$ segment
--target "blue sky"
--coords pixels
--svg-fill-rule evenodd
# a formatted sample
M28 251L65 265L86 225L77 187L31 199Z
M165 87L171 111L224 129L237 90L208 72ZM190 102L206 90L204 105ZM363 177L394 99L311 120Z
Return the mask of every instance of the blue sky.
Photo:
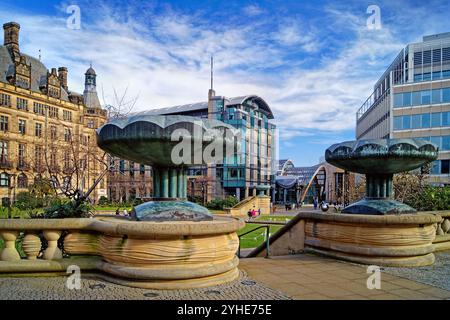
M275 122L280 129L280 158L292 158L297 166L315 165L328 146L338 141L354 139L355 112L370 94L373 85L395 56L407 43L420 41L423 35L450 31L448 15L450 5L448 1L194 1L58 1L2 0L0 11L0 22L15 21L21 23L21 51L37 57L41 49L42 60L48 68L63 66L69 67L69 88L74 91L83 92L83 75L91 61L97 72L100 100L108 105L116 102L114 91L120 95L125 92L129 100L137 99L135 111L206 100L209 83L209 60L212 53L215 58L215 89L217 94L229 97L256 93L268 102L276 117ZM81 30L67 29L67 6L76 4L81 8ZM370 15L366 12L369 5L379 5L381 14L381 29L369 30L366 21Z

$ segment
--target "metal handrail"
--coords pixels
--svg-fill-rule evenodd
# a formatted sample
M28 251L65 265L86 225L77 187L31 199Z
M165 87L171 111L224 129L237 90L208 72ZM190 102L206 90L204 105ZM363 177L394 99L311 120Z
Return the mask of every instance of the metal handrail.
M269 256L270 243L269 239L270 233L270 226L268 225L264 225L255 228L238 236L239 240L239 245L237 254L238 258L241 258L240 251L241 253L241 237L262 228L266 228L266 253L265 258L268 258Z

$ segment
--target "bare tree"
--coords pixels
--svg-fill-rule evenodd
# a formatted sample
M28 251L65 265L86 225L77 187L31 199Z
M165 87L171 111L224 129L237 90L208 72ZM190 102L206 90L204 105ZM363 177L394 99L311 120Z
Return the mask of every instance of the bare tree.
M109 103L106 101L104 91L102 85L102 98L105 108L108 113L108 119L120 118L129 115L133 110L140 96L138 95L130 99L127 98L128 90L128 85L124 90L123 94L119 94L115 88L113 88L113 102Z

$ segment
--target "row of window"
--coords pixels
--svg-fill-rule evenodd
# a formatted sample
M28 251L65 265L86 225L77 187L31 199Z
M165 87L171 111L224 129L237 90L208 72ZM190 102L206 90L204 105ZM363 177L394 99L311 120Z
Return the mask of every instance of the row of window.
M17 176L16 185L17 188L27 188L28 186L28 177L23 173L22 173ZM4 172L3 172L1 173L0 174L0 187L4 187L2 188L9 187L11 184L11 176ZM70 177L65 177L63 180L63 184L66 185L70 183ZM103 178L100 182L99 186L102 190L104 187L104 182ZM34 183L36 183L42 177L38 176L34 178ZM83 178L81 183L84 189L86 187L85 184L85 179ZM57 183L56 178L52 178L55 179L51 182L54 184Z
M431 172L429 173L434 174L450 174L450 160L438 160L433 162Z
M450 47L446 47L442 48L438 48L431 50L426 50L422 51L414 52L414 58L413 56L415 66L422 65L430 64L433 63L434 65L438 65L442 62L446 61L450 61Z
M9 131L9 117L1 115L0 118L0 131ZM18 125L19 133L25 135L27 131L27 121L23 119L18 119ZM43 131L43 124L36 122L35 125L35 137L42 137ZM64 128L64 140L67 142L71 141L72 132L70 128ZM57 139L57 126L50 126L50 137L53 141ZM87 141L85 136L82 136L82 141L83 145L87 145Z
M394 94L394 108L407 107L423 105L435 104L446 103L450 103L450 88L441 88L443 89L424 90L411 92L401 93Z
M45 115L46 110L48 110L48 117L59 119L59 109L53 106L49 106L38 102L33 102L33 113L41 115ZM17 97L16 104L18 110L28 111L28 100ZM6 106L11 107L11 96L3 93L0 96L0 106ZM72 112L68 110L63 110L63 121L72 121Z
M126 170L126 164L125 160L119 160L119 172L122 174L124 174ZM134 172L137 171L135 168L134 162L132 162L130 161L128 165L128 171L130 176L134 176ZM139 167L139 173L142 175L144 175L146 171L146 168L144 164L140 164ZM115 160L111 160L110 166L111 165L113 168L115 165Z
M18 148L17 166L20 168L27 166L27 148L26 144L19 143ZM40 145L34 145L34 156L33 163L38 167L43 165L44 155L44 147ZM7 141L0 140L0 161L4 163L8 162L9 158L9 145ZM58 161L57 156L58 152L56 148L51 148L48 153L50 166L54 167L58 167ZM70 152L64 151L62 161L65 168L70 168L71 164L73 160L70 156ZM84 156L84 158L80 160L80 167L84 170L87 166L87 156ZM96 165L94 161L94 169Z
M394 116L394 130L403 130L416 129L436 127L446 127L450 126L450 112L438 112L434 113L430 113L410 115L398 116Z
M438 146L440 151L450 151L450 136L434 136L430 137L420 137L423 139L429 141Z
M438 80L449 79L450 77L450 70L445 70L443 71L429 72L417 74L414 74L414 82L421 82L425 81Z
M28 186L28 179L26 175L22 173L17 176L17 187L20 188L27 188ZM10 184L10 179L8 174L4 172L2 173L0 173L0 187L8 187Z

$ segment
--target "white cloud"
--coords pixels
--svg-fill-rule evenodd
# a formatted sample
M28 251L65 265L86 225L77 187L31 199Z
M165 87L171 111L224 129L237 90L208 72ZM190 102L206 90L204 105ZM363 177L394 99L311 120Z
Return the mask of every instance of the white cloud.
M208 23L195 16L190 16L170 10L157 14L149 9L143 12L143 19L134 19L129 12L117 12L105 5L95 8L96 19L92 23L83 18L81 30L70 30L65 28L65 17L53 17L1 10L0 19L4 21L15 20L21 24L21 50L36 57L40 48L47 67L69 66L69 88L82 93L85 72L91 60L98 74L99 92L103 86L106 102L112 103L113 87L122 92L127 86L130 97L140 95L135 111L159 107L163 107L206 100L209 86L209 58L212 53L215 58L215 87L217 94L229 97L248 94L258 94L266 100L274 111L276 123L282 128L281 137L286 140L311 134L341 132L355 127L355 112L371 92L373 83L405 43L404 39L391 32L386 22L381 31L369 32L365 29L365 11L359 17L343 9L327 8L326 12L328 24L321 26L304 26L293 20L268 21L278 27L272 32L263 32L260 22L246 21L240 24L220 24ZM342 30L348 35L338 53L334 52L326 32L330 31ZM292 60L292 55L305 53L305 61ZM247 14L256 13L260 7L244 8Z
M264 11L261 7L256 4L251 4L253 5L249 5L243 8L243 12L247 15L253 17L253 16L257 16L263 13Z

